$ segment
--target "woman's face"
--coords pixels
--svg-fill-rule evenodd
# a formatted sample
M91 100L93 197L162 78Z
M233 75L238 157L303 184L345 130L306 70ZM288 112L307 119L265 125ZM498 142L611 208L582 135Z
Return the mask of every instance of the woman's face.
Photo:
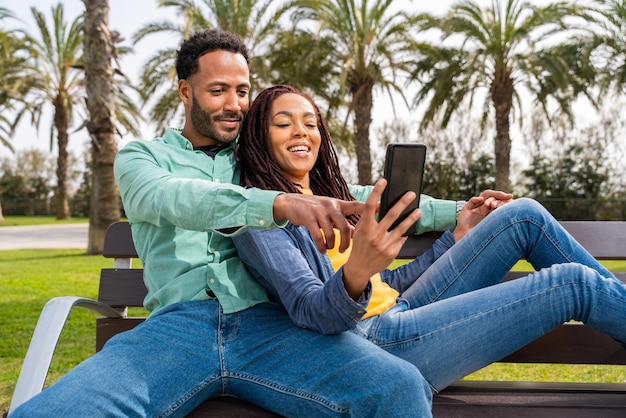
M318 128L318 122L313 105L305 98L299 95L291 93L286 93L275 99L272 105L269 123L269 143L271 153L277 162L279 166L290 180L306 189L310 188L309 177L309 171L313 168L318 156L321 141L321 137Z

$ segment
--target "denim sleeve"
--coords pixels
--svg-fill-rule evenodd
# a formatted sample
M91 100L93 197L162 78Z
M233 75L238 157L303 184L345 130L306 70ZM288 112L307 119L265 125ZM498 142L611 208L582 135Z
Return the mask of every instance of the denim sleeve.
M207 231L231 228L235 231L241 227L248 226L258 228L285 226L275 222L273 218L273 201L280 192L268 191L256 189L245 189L229 182L219 183L206 178L186 178L175 173L176 166L163 167L158 158L139 141L130 143L118 152L114 166L115 175L128 218L132 222L147 222L159 226L175 226L188 230Z
M382 280L401 293L411 286L419 276L450 248L455 244L453 233L447 230L440 238L436 240L432 247L410 262L399 267L393 270L386 270L381 273Z
M417 235L431 231L444 231L452 229L456 226L456 201L437 199L427 195L422 194L420 197L420 208L422 211L422 215L418 222L416 233ZM358 200L365 201L371 192L373 186L369 186L349 185L350 193Z
M368 295L359 303L350 298L343 285L342 270L335 273L326 275L321 265L311 266L302 251L288 231L280 229L250 230L233 238L239 256L255 279L260 282L273 297L284 305L291 319L298 325L325 334L335 334L353 328L360 320L365 311Z

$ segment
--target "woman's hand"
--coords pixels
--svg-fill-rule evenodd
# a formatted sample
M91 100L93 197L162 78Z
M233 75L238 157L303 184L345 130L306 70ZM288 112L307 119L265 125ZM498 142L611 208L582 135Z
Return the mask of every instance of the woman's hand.
M403 234L421 217L421 211L417 208L393 230L387 231L405 209L416 197L415 193L407 192L390 210L383 219L377 222L376 217L379 207L379 201L386 184L385 180L381 179L375 185L365 204L365 208L354 231L352 249L350 256L343 268L343 275L344 285L349 295L356 300L363 292L371 276L385 269L397 256L407 238Z
M513 195L509 193L505 193L500 191L489 190L485 190L480 196L474 197L467 201L463 207L457 218L457 225L453 232L456 243L474 227L493 211L505 204L513 200Z

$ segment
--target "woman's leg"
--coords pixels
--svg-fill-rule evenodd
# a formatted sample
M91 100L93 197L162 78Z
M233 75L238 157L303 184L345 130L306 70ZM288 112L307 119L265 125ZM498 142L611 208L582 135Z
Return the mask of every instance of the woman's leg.
M521 198L499 208L488 216L462 239L454 245L418 278L413 285L401 295L412 308L499 283L515 263L521 259L527 259L536 270L556 264L575 262L591 267L605 277L614 277L611 273L598 263L550 214L543 206L531 199ZM411 274L410 263L403 267L399 274Z
M555 265L520 279L495 285L446 299L414 309L408 309L406 301L401 301L398 305L379 317L378 323L372 326L368 337L387 351L414 364L437 391L458 379L508 355L562 323L573 319L582 321L622 342L626 342L626 285L616 279L603 277L594 269L575 263Z

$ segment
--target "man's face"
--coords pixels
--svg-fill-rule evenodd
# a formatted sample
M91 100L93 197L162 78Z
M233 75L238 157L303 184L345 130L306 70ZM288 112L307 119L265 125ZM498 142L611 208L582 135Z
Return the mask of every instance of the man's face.
M224 144L230 143L237 137L245 114L249 106L249 93L250 87L248 66L243 55L221 50L204 54L199 60L199 71L187 80L182 80L179 84L179 94L185 104L186 112L186 121L183 134L194 146Z

